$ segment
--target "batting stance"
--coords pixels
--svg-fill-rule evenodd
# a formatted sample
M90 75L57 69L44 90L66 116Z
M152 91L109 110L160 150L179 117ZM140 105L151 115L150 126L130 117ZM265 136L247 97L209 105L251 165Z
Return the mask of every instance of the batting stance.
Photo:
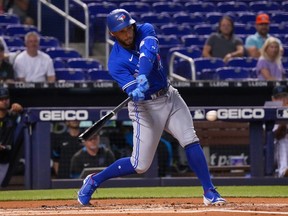
M106 180L115 177L138 173L143 173L147 171L151 164L163 130L170 132L178 140L180 144L185 150L190 167L196 174L200 180L204 190L203 200L205 205L218 205L226 202L216 190L211 181L207 164L197 136L194 129L193 122L189 109L177 90L168 83L167 75L162 66L159 54L159 46L157 37L154 29L152 25L148 23L136 25L135 21L125 9L115 9L107 17L107 22L110 33L115 39L115 43L111 51L108 64L110 73L120 86L133 100L128 103L129 116L133 123L133 151L131 157L123 158L118 160L101 172L97 174L90 174L84 179L82 187L78 192L78 202L83 205L88 205L94 191Z

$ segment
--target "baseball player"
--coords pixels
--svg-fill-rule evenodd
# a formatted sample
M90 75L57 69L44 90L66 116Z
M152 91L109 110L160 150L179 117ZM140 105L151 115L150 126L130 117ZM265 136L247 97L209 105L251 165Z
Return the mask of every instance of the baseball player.
M167 73L163 70L159 53L159 46L157 37L154 29L152 25L148 23L136 25L136 22L125 9L114 9L107 17L107 22L110 33L115 39L115 43L111 51L109 59L108 66L111 75L118 83L122 90L132 97L132 101L128 105L129 116L133 124L133 151L131 157L123 158L116 161L100 173L88 175L84 180L81 188L78 192L78 202L83 205L89 204L92 194L105 180L126 175L146 172L151 164L158 144L163 131L166 130L174 136L185 150L190 167L196 174L200 180L204 190L204 205L218 205L226 202L216 190L211 181L210 176L205 158L197 136L195 132L191 115L187 106L176 89L171 86L167 80Z

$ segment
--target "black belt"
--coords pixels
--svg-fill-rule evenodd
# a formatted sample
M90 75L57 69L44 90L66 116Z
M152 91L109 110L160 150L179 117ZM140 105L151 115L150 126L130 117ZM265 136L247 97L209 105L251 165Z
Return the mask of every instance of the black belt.
M150 95L151 100L152 99L155 99L166 94L168 91L169 87L170 86L166 87L162 89L161 89L153 94Z

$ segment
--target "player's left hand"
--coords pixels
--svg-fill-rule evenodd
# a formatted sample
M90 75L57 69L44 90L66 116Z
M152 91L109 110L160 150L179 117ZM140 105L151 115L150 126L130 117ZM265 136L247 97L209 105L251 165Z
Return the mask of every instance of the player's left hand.
M142 74L140 75L136 78L137 82L138 83L137 88L139 88L141 92L145 92L149 89L149 85L146 75Z
M23 107L19 104L17 103L13 103L11 106L11 107L10 111L14 113L18 113L17 114L22 112L23 111Z
M143 92L138 88L135 89L131 92L129 94L130 97L132 97L132 99L134 102L143 101L145 98L145 96Z

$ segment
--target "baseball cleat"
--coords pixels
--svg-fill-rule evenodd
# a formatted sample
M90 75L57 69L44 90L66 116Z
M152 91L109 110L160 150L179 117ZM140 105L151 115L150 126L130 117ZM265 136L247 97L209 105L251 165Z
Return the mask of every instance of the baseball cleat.
M223 198L221 196L216 190L216 188L210 188L212 189L207 190L203 196L203 201L206 206L211 205L224 205L226 202L227 201Z
M82 205L88 205L90 201L92 195L97 188L97 184L92 178L93 174L90 174L83 180L83 184L81 188L80 189L77 194L78 194L78 202Z

